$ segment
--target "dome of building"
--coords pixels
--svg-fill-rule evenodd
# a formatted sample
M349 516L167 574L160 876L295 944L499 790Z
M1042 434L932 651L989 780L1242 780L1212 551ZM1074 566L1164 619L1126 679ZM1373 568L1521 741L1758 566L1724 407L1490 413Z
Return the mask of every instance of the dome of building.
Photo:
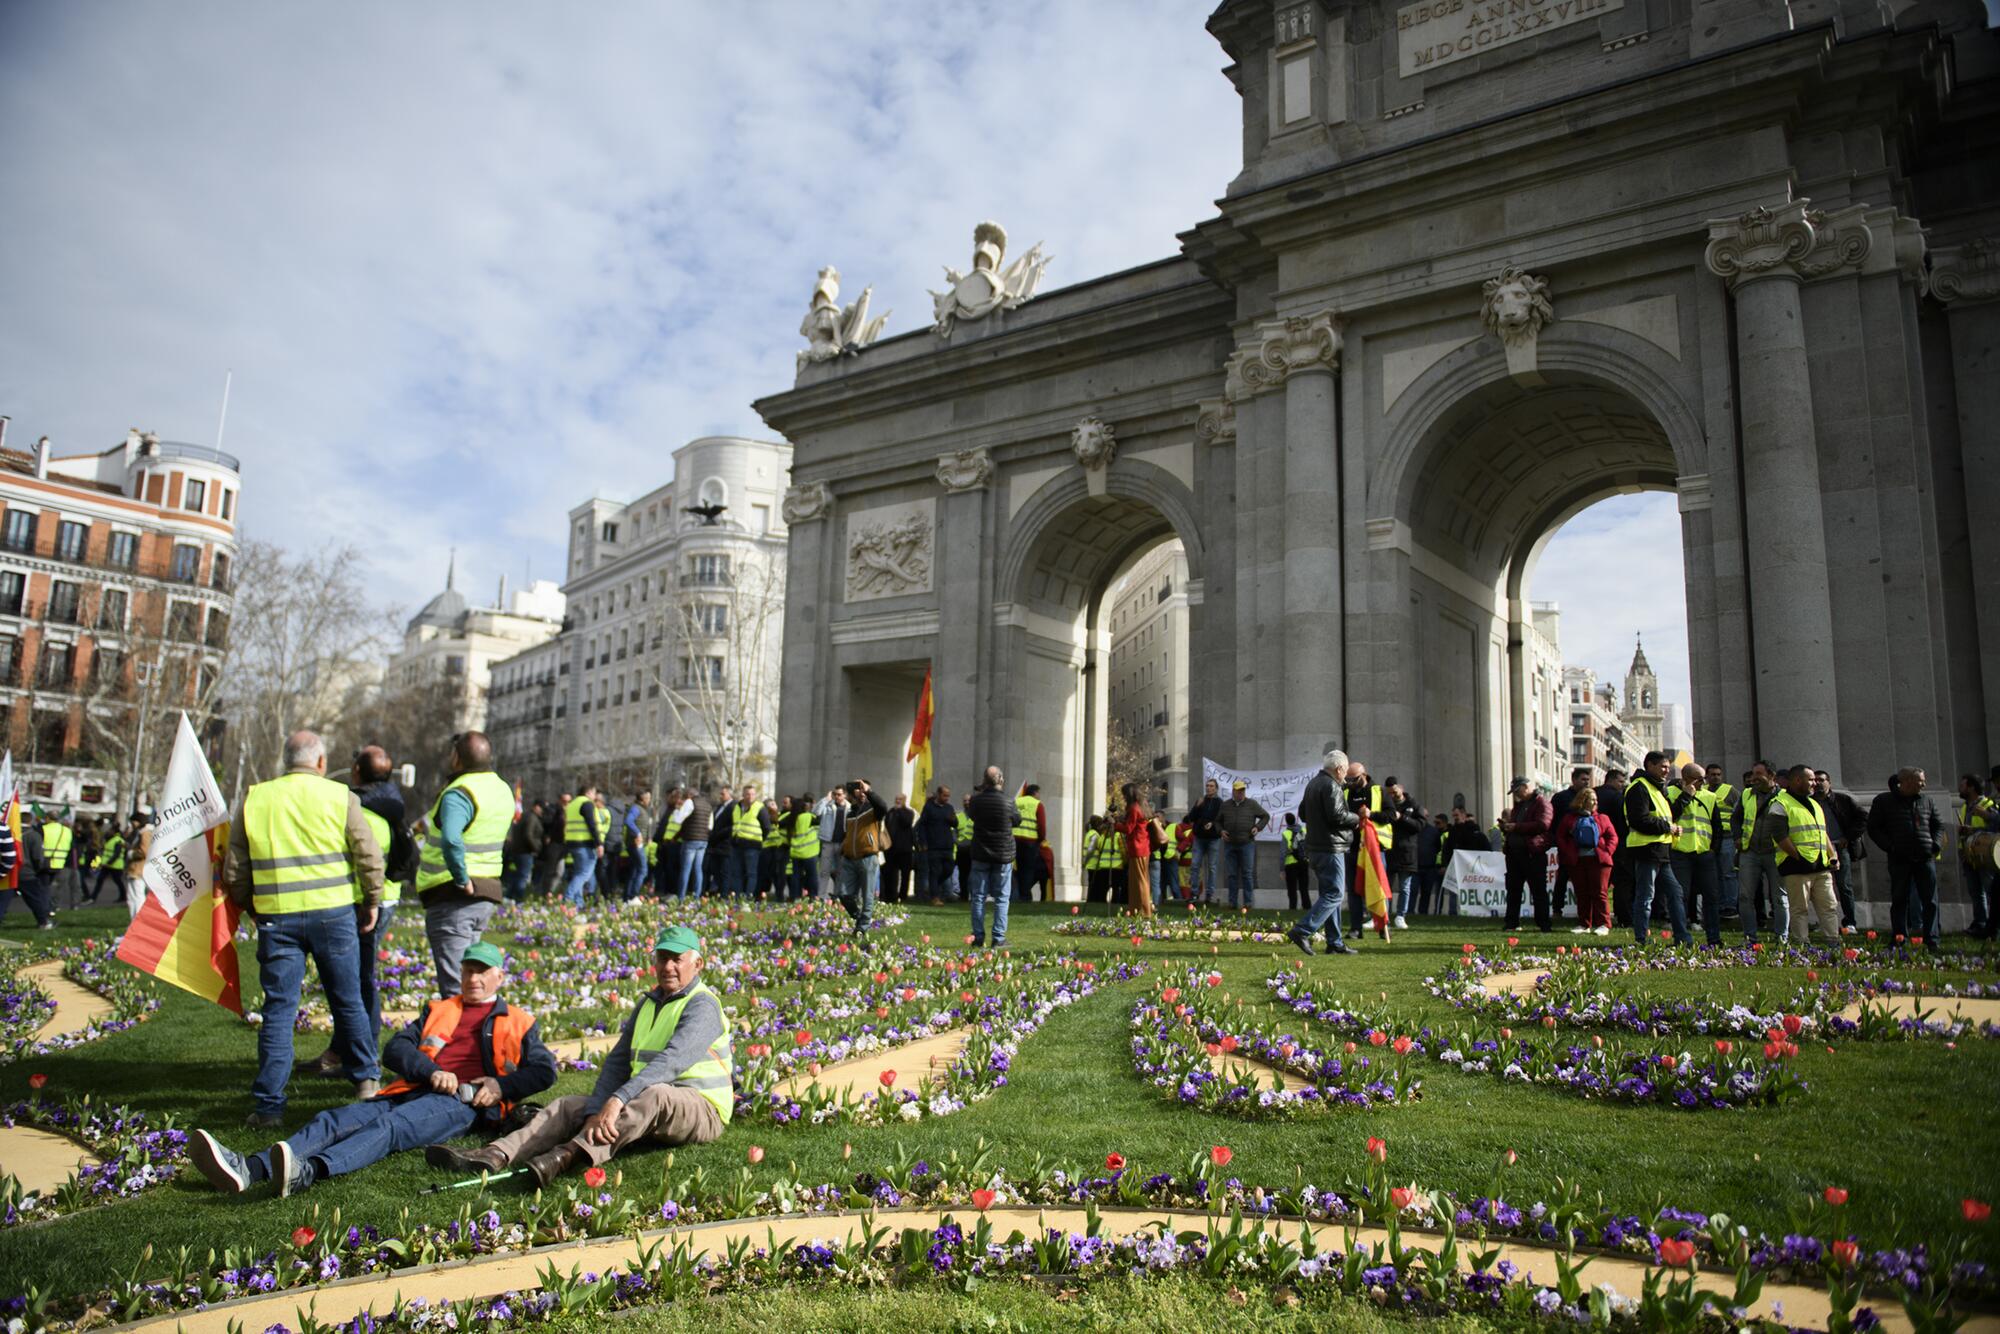
M455 590L455 551L447 570L446 588L431 599L406 625L406 634L426 625L441 628L456 628L469 609L469 604L463 594Z

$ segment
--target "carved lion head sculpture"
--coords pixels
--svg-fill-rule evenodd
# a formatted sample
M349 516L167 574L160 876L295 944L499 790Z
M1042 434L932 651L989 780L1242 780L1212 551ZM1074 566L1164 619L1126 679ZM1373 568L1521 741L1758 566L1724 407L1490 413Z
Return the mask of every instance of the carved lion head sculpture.
M1509 266L1483 284L1482 318L1486 327L1507 342L1538 333L1554 316L1546 279L1526 272L1515 266Z

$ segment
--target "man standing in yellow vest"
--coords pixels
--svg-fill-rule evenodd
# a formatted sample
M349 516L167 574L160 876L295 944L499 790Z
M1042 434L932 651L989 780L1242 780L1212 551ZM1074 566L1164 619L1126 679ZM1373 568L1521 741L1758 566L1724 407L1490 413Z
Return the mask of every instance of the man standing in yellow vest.
M64 902L64 891L75 879L75 836L72 824L64 822L74 817L67 815L45 818L42 829L43 851L49 870L49 893L52 903ZM68 902L75 903L79 895L70 895Z
M1682 892L1669 861L1674 841L1684 832L1681 825L1675 821L1666 791L1672 770L1672 759L1663 752L1651 750L1644 758L1642 774L1633 780L1624 794L1628 833L1625 843L1632 851L1634 884L1631 919L1636 941L1644 945L1649 939L1652 904L1656 890L1663 896L1675 944L1692 944Z
M1799 764L1787 773L1785 790L1777 796L1777 805L1784 813L1784 831L1775 839L1782 858L1778 866L1789 904L1789 936L1794 943L1804 944L1809 938L1807 913L1808 903L1818 915L1823 935L1837 943L1840 938L1840 910L1830 871L1838 855L1827 832L1829 814L1812 795L1815 771L1811 765Z
M301 730L288 737L284 746L285 775L251 786L231 827L223 875L227 892L257 923L257 955L264 998L258 1035L258 1071L252 1086L253 1108L245 1124L263 1129L280 1125L286 1104L286 1087L294 1062L294 1025L307 958L314 960L340 1038L341 1072L354 1082L357 1096L371 1097L380 1085L376 1038L361 1000L358 957L360 931L375 927L384 879L384 859L353 792L327 778L325 745L316 733Z
M1719 881L1714 851L1715 831L1718 820L1717 796L1707 788L1705 770L1692 762L1682 767L1681 782L1666 789L1674 820L1682 826L1682 833L1673 840L1669 858L1673 872L1685 895L1685 909L1691 918L1698 899L1706 940L1710 946L1721 946Z
M2000 898L1995 898L1995 868L1970 855L1967 842L1976 835L1992 832L2000 826L2000 804L1985 795L1977 774L1967 773L1961 776L1956 810L1956 838L1963 876L1971 906L1972 918L1968 930L1974 938L1993 939L2000 924Z
M563 815L564 832L563 841L572 868L563 895L572 906L582 907L586 892L594 890L597 862L604 852L604 829L599 819L595 798L597 789L594 783L584 782L579 794L566 802Z
M1035 885L1041 882L1043 866L1041 851L1047 840L1047 817L1045 805L1039 796L1040 785L1031 783L1023 786L1014 801L1016 816L1013 832L1016 842L1016 857L1011 889L1013 901L1029 901ZM1054 887L1051 883L1045 890L1044 901L1052 899Z
M441 997L459 994L460 961L466 949L480 938L503 897L504 844L515 814L513 789L493 771L492 747L483 732L472 731L454 736L446 763L448 780L427 818L430 833L418 858L415 887L424 906L426 930Z
M592 1095L569 1095L553 1101L525 1127L483 1148L464 1153L439 1144L426 1152L432 1164L470 1171L502 1171L524 1161L543 1187L581 1162L599 1166L629 1145L645 1140L667 1145L713 1142L733 1116L733 1060L729 1028L718 997L701 981L702 943L693 930L674 925L657 937L654 956L655 988L642 997L622 1026L616 1045L603 1060Z

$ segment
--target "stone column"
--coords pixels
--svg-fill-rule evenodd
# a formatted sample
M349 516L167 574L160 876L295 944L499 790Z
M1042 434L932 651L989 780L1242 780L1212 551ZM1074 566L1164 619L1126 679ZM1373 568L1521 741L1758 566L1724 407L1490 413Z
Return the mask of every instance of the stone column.
M1932 250L1928 284L1930 295L1944 304L1948 313L1953 386L1958 419L1971 584L1987 755L2000 757L2000 583L1990 572L2000 569L2000 492L1990 480L2000 475L2000 237Z
M824 481L791 486L782 497L781 512L788 529L786 586L792 596L811 600L792 615L779 678L779 751L776 778L780 791L802 792L824 781L823 720L827 717L823 692L829 687L822 672L825 619L820 613L827 566L836 563L831 548L834 499Z
M1737 388L1741 424L1744 495L1750 528L1746 535L1759 750L1775 763L1808 762L1827 765L1839 783L1840 736L1834 690L1834 643L1814 419L1799 292L1801 282L1837 266L1841 234L1803 200L1774 209L1758 208L1735 219L1711 220L1707 267L1729 283L1735 303Z
M1262 440L1266 464L1282 463L1276 474L1282 481L1282 603L1277 623L1283 646L1282 673L1275 701L1284 712L1278 727L1264 729L1276 752L1266 751L1266 761L1279 767L1307 766L1327 743L1342 736L1343 647L1340 604L1342 581L1338 429L1335 406L1340 337L1338 318L1328 311L1266 322L1235 356L1232 378L1248 396L1283 391L1284 415L1281 450L1276 440Z
M987 449L970 449L945 454L937 460L935 475L946 493L939 506L935 570L940 625L931 662L934 716L933 755L936 782L953 787L955 797L968 792L985 765L996 761L980 758L977 722L987 715L979 700L981 643L991 627L980 613L988 604L984 591L985 511L994 468ZM913 804L920 804L919 795L912 793Z

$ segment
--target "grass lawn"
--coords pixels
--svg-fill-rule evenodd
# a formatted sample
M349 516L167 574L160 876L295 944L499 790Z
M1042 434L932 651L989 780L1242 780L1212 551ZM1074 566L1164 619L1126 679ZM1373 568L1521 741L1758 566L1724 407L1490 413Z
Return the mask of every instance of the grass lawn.
M1230 1171L1248 1183L1337 1185L1363 1176L1366 1137L1387 1138L1395 1177L1473 1195L1500 1183L1508 1200L1526 1205L1573 1181L1618 1210L1647 1214L1661 1204L1728 1214L1752 1230L1781 1234L1826 1185L1851 1191L1847 1222L1867 1245L1973 1235L1975 1256L2000 1263L2000 1230L1963 1221L1960 1198L2000 1196L2000 1042L1970 1036L1951 1050L1939 1041L1807 1045L1796 1064L1811 1090L1776 1108L1698 1112L1592 1104L1553 1090L1466 1076L1426 1061L1424 1099L1412 1106L1333 1112L1286 1123L1241 1121L1178 1108L1133 1074L1126 1014L1142 983L1123 983L1058 1013L1024 1044L1004 1090L956 1115L897 1127L733 1125L717 1144L678 1151L674 1172L734 1173L754 1142L768 1151L767 1171L794 1163L807 1181L841 1180L892 1160L898 1146L933 1156L986 1139L1001 1169L1024 1171L1039 1153L1052 1165L1100 1170L1106 1152L1123 1153L1137 1172L1181 1171L1191 1154L1225 1143L1236 1152ZM0 1290L85 1291L131 1269L143 1242L162 1250L276 1246L312 1214L382 1227L450 1217L477 1192L419 1193L444 1178L412 1153L283 1201L259 1191L237 1201L212 1192L196 1174L100 1210L0 1233ZM1179 1283L1105 1286L1068 1300L1038 1289L855 1295L811 1291L725 1300L692 1315L653 1309L634 1317L633 1329L745 1328L788 1317L807 1327L991 1328L1162 1323L1201 1329L1257 1315L1287 1324L1364 1328L1378 1317L1349 1303L1336 1311L1274 1308L1264 1292L1240 1307L1216 1289ZM264 1137L242 1129L256 1038L234 1015L164 987L164 1006L151 1021L91 1045L0 1067L0 1098L24 1098L31 1072L48 1075L47 1093L81 1093L210 1129L239 1149L263 1148ZM1487 922L1430 920L1354 957L1305 960L1310 976L1334 980L1344 996L1438 1019L1456 1016L1422 986L1470 941L1496 951L1504 934ZM1136 954L1154 967L1214 966L1232 992L1264 1006L1264 977L1297 953L1259 944L1156 944L1051 934L1069 910L1016 909L1010 941L1017 952L1057 946L1100 959ZM1619 979L1630 994L1719 994L1753 980L1723 971ZM287 1130L347 1095L345 1084L295 1075ZM621 1159L624 1191L657 1200L666 1155L645 1150ZM952 941L966 929L960 909L916 907L900 934ZM64 913L58 934L75 941L122 927L123 909ZM1785 995L1803 975L1762 969L1767 994ZM246 1001L256 1005L254 958L243 948ZM556 1092L587 1091L592 1074L565 1075ZM0 936L45 942L14 917ZM301 1057L317 1054L323 1034L299 1037ZM1299 1027L1271 1011L1273 1032ZM1572 939L1527 936L1522 948ZM1502 1173L1498 1160L1511 1148L1519 1162Z

